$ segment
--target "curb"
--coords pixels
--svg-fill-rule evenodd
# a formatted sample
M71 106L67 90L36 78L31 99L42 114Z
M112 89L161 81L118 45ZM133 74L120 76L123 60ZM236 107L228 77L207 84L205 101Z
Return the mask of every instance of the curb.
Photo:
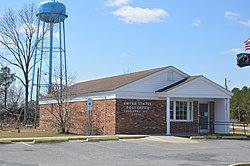
M29 138L31 139L28 138L24 139L14 139L9 141L16 142L31 142L35 139Z
M210 135L206 135L204 136L190 136L190 139L220 139L221 137L222 136Z
M124 136L126 135L122 136L123 135L118 135L116 136L120 139L139 139L149 137L148 135L134 136Z
M250 162L245 162L247 163L236 163L228 165L229 166L250 166Z
M91 142L104 141L116 141L114 140L118 141L119 139L119 137L114 136L112 137L90 137L86 139L87 142Z
M246 136L218 136L212 135L210 136L190 136L190 139L227 139L242 140L246 140L249 138Z
M81 138L75 137L77 138L68 138L69 141L75 141L79 140L86 141L87 138Z
M246 136L222 136L222 139L239 139L242 140L240 139L244 140L249 138Z
M34 145L36 143L42 143L57 142L67 142L70 140L67 138L55 138L57 139L53 138L55 139L51 138L53 139L34 139L33 141Z
M10 140L2 140L4 141L0 141L0 144L11 144L13 142Z
M203 136L190 136L189 139L205 139L205 137Z
M148 135L111 135L109 136L89 136L71 137L61 137L63 138L57 137L48 137L42 138L44 137L26 138L10 138L2 139L0 140L0 144L4 144L18 142L26 142L41 143L58 142L65 142L77 140L88 141L86 142L97 141L115 141L121 139L138 139L148 137Z

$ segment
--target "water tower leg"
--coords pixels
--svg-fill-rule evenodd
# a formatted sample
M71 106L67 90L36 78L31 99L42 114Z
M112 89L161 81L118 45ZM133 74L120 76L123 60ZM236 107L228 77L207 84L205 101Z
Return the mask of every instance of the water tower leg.
M42 70L43 64L43 56L44 50L43 52L44 40L44 36L42 36L41 47L40 62L39 74L40 72L39 76L38 85L38 94L40 97L40 93L41 81ZM45 25L46 25L44 21L43 24L43 34L41 35L45 35Z
M62 60L63 62L62 53L62 44L61 29L61 23L59 23L59 40L60 54L60 87L61 91L63 88L62 84L64 83L62 83L63 77L62 71L63 72L62 70L64 69L62 69L63 67Z
M51 93L52 89L51 90L52 86L52 67L53 63L52 65L53 51L53 23L50 23L50 47L49 62L49 78L48 87L49 85L48 89L48 93Z
M64 42L63 40L64 44L64 49L63 47L64 51L64 61L65 65L64 63L65 73L65 86L67 87L68 86L67 73L67 68L66 53L66 42L65 35L66 37L65 32L65 23L63 20L63 38Z

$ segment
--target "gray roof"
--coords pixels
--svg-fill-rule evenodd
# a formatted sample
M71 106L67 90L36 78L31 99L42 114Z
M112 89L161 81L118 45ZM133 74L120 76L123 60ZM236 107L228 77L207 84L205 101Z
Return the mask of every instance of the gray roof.
M72 96L73 95L81 95L91 93L102 92L115 90L116 89L131 83L148 76L168 68L171 66L166 66L168 67L163 67L154 69L141 71L132 73L126 74L110 77L94 80L83 82L77 83L75 84L70 87Z

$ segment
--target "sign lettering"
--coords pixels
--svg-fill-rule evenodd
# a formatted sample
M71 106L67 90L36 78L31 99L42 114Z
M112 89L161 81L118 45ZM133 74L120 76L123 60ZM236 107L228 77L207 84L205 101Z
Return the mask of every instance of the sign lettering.
M140 116L142 112L143 113L147 113L150 109L150 106L153 104L150 102L124 102L124 112L127 113L132 113L133 116Z

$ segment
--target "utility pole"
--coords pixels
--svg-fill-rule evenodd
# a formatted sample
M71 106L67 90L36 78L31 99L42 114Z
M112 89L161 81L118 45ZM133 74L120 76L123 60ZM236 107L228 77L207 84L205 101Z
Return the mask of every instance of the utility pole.
M37 114L37 113L39 109L39 93L38 95L39 91L39 67L37 70L37 78L36 82L37 80L36 87L36 106L35 110L34 123L34 128L36 128Z
M227 79L229 78L225 78L225 87L228 91L228 82L229 82L231 81Z

